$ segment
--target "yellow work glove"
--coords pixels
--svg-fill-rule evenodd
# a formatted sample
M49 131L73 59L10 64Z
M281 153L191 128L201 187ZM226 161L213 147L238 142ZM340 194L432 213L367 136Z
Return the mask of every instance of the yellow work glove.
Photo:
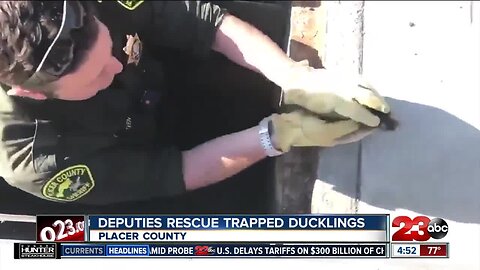
M355 121L371 127L377 127L380 123L380 119L368 110L367 107L386 114L390 112L390 108L382 96L377 93L375 89L363 79L358 76L347 76L341 73L322 69L316 69L308 66L308 61L304 60L295 64L291 69L287 77L281 86L284 92L283 97L284 104L296 104L317 114L321 117L332 119L331 117L339 116L335 119L351 119Z
M290 113L274 114L271 116L272 126L272 144L279 150L285 152L289 151L291 146L318 146L327 147L357 141L363 138L372 132L373 128L364 128L358 123L352 120L343 120L332 122L328 122L311 115L308 115L300 111L295 111Z

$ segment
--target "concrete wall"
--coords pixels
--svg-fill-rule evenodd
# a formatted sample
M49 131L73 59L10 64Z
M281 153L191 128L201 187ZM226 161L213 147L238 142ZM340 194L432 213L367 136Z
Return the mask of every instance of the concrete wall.
M396 132L378 132L362 142L323 150L320 155L317 173L318 179L313 203L315 212L390 213L394 216L405 214L445 218L451 230L443 241L451 242L451 258L443 261L390 261L385 268L398 267L402 269L480 269L480 68L479 42L480 28L480 12L478 3L469 2L380 2L366 1L363 5L337 1L329 3L332 7L328 9L326 67L355 70L355 64L360 63L360 70L371 79L381 93L388 97L395 117L401 123ZM372 262L360 262L356 266L371 270ZM338 64L335 55L353 57ZM330 46L336 43L347 42L345 46ZM333 14L337 23L329 24ZM337 30L341 30L342 34L329 35ZM359 46L353 46L349 40L355 40ZM359 22L351 19L360 17L363 21ZM355 53L355 47L362 50Z

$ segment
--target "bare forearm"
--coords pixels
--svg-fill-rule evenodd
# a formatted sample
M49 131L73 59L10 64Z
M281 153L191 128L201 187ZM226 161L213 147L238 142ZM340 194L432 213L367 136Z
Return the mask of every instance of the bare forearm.
M231 15L227 15L224 19L216 34L216 38L213 46L213 50L218 51L234 62L242 66L261 73L270 80L278 85L282 85L282 79L285 78L290 66L295 62L289 58L281 48L266 35L251 25Z
M183 165L184 179L187 190L192 190L213 184L234 175L262 159L266 157L265 152L260 143L258 135L259 127L254 127L249 129L217 138L207 142L183 153Z

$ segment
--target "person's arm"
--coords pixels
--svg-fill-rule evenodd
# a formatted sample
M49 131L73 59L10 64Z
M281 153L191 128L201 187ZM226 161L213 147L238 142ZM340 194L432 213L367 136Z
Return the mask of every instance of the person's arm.
M123 145L113 137L85 136L75 144L75 137L63 136L60 140L51 123L43 121L35 123L18 123L14 122L3 129L3 140L9 144L8 149L4 144L0 144L0 148L4 154L0 155L0 175L11 185L41 198L62 202L76 201L88 204L104 204L151 199L155 197L174 196L224 180L248 167L266 156L260 142L259 126L211 140L188 151L182 152L171 146L147 146Z
M288 78L287 74L291 68L296 62L289 58L281 48L266 35L256 28L248 23L230 14L226 14L216 33L212 49L224 55L235 63L247 68L261 73L270 80L278 85L284 85L283 79Z
M265 77L279 86L284 90L283 100L284 104L292 104L299 105L321 116L334 114L339 114L343 117L337 119L349 118L371 127L377 127L381 120L366 108L372 109L387 115L390 111L389 106L384 99L369 83L358 80L355 74L351 74L340 72L334 72L323 69L314 69L305 62L297 62L288 57L277 44L259 30L247 23L231 15L226 14L216 33L212 49L221 53L234 62L249 69L262 73Z
M183 172L185 185L187 190L191 190L210 185L225 179L236 174L267 156L260 143L259 136L259 127L257 126L252 128L242 131L217 138L182 153L183 159Z
M283 52L280 47L258 29L228 13L226 9L212 3L200 1L152 1L151 6L154 17L149 29L151 29L147 38L156 46L173 48L192 53L197 56L205 57L212 49L222 54L234 62L249 69L259 72L278 85L284 85L282 79L287 78L286 74L289 72L290 66L296 63Z

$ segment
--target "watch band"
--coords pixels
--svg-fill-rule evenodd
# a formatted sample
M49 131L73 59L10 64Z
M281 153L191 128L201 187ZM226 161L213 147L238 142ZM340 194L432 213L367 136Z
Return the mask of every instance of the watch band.
M281 155L283 152L276 149L273 145L270 134L269 129L269 124L271 121L271 117L266 117L268 118L264 118L259 124L259 128L260 126L259 132L260 142L267 156L272 157Z

